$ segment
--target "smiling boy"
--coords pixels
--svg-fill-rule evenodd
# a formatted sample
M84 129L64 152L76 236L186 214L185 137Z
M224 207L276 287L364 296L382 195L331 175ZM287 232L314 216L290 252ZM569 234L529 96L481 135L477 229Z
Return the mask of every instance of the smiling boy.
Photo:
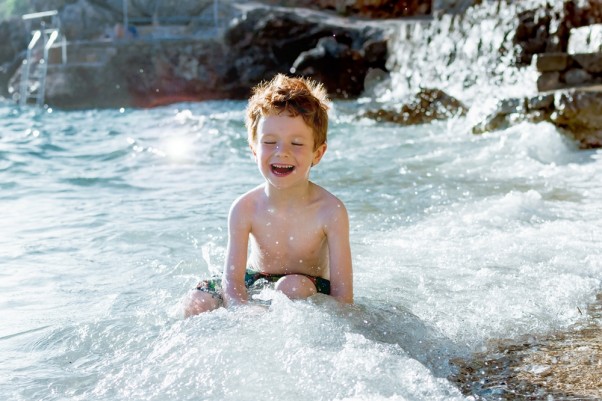
M238 198L231 207L228 219L228 242L225 265L221 283L214 279L201 282L191 294L184 313L189 316L219 307L222 302L228 307L248 303L248 288L261 279L275 283L274 288L292 299L305 299L318 292L330 295L342 303L353 303L353 287L348 215L344 204L332 194L309 180L310 170L319 163L327 149L326 139L328 124L328 99L322 86L308 79L287 77L280 74L270 81L256 86L247 108L246 123L250 148L265 182Z

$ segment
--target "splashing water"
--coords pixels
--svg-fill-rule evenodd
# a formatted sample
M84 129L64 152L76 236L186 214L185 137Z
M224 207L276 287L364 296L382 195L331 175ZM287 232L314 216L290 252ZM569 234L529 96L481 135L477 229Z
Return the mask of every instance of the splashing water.
M273 302L266 311L219 311L183 321L179 315L179 301L199 278L220 271L225 247L226 216L229 202L261 180L247 149L242 120L243 102L210 102L148 110L59 112L37 116L2 104L1 168L3 227L0 242L2 265L0 395L14 400L224 399L464 399L446 378L453 369L449 360L481 348L491 338L510 338L562 328L574 323L601 286L600 249L601 188L592 184L602 172L600 151L580 151L547 124L524 124L495 135L475 137L464 134L463 120L403 128L356 119L334 104L328 154L312 177L344 200L350 211L357 305L344 308L323 295L309 301L293 302L269 291L261 295ZM186 158L169 157L171 137L189 144Z
M321 163L312 172L312 179L343 199L350 213L356 305L343 307L322 294L307 301L291 301L269 289L259 295L272 305L236 311L221 310L184 320L179 309L180 300L199 278L220 272L226 244L226 217L230 202L261 181L245 142L243 102L209 102L175 105L151 110L117 110L38 113L0 102L0 206L3 214L0 235L0 398L14 400L283 400L468 400L447 378L454 370L452 359L485 349L491 339L512 339L564 329L583 318L580 314L594 300L602 285L601 237L602 187L596 184L602 173L601 150L581 151L547 123L524 123L494 134L472 137L468 117L413 127L402 127L358 119L347 103L335 102L331 117L329 149ZM455 97L463 93L463 84L441 69L422 82L448 84ZM463 96L479 102L489 85L479 77ZM457 22L450 20L439 27L443 33L432 40L444 42ZM495 36L488 39L496 46L507 38Z

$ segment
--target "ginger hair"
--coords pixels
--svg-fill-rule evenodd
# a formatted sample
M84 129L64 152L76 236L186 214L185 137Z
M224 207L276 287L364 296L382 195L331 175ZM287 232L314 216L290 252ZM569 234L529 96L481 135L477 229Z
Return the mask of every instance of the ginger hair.
M283 74L277 74L272 80L260 83L254 88L247 107L245 124L247 129L249 145L254 148L257 138L257 130L260 119L265 116L287 112L293 117L301 116L306 124L312 129L314 140L314 150L326 142L327 138L329 101L327 93L322 84L307 78L289 77Z

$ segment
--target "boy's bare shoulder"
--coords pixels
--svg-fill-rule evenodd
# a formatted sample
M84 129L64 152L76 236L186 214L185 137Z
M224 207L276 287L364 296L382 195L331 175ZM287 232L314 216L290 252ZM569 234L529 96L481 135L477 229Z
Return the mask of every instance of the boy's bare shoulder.
M264 194L263 185L259 185L238 197L232 204L231 208L231 212L241 211L245 212L249 212L250 210L254 209L260 197Z
M321 205L321 208L325 209L328 211L336 210L340 210L341 212L346 213L346 209L344 203L340 199L330 192L324 188L314 183L311 183L314 185L317 196L317 198Z

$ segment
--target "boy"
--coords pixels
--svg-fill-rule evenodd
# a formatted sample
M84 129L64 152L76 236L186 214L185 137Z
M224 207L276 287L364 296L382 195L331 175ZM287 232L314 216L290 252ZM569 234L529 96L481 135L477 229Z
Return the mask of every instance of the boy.
M221 282L215 279L202 281L191 295L185 308L185 315L189 316L215 309L223 303L228 307L248 303L248 288L261 279L275 283L275 289L294 299L304 299L318 292L330 295L342 303L353 303L352 265L349 238L349 223L347 211L342 202L329 192L309 180L310 169L319 163L327 148L326 141L328 122L328 100L324 88L315 82L301 78L292 78L279 74L269 82L257 85L247 107L246 123L249 145L265 182L238 198L231 207L228 219L228 242L225 266ZM247 259L248 246L251 253Z

